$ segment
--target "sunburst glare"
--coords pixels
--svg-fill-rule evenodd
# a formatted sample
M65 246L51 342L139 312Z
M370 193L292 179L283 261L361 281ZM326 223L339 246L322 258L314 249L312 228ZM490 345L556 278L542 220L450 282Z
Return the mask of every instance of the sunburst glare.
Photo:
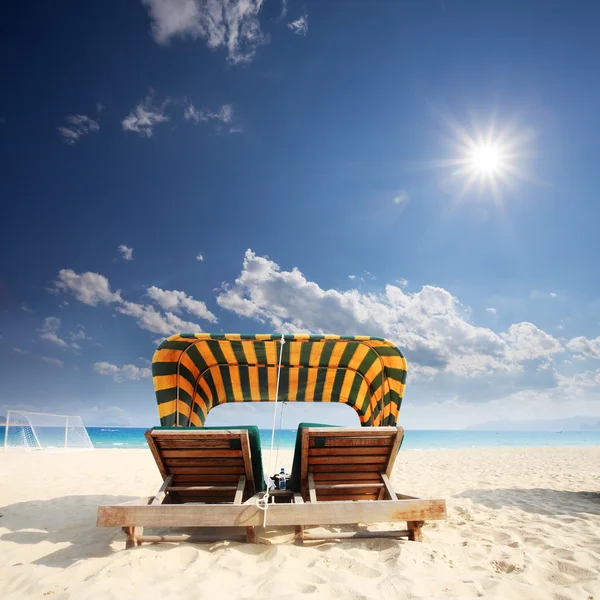
M477 196L491 198L496 204L500 204L503 189L515 183L516 179L525 179L524 163L527 152L526 148L531 137L531 131L519 131L512 127L498 130L493 123L485 130L477 129L473 132L469 132L463 127L455 124L452 144L456 157L447 161L447 165L454 167L452 175L460 186L460 199L474 191L478 192Z
M468 128L452 118L445 116L443 120L448 128L447 136L450 156L445 159L426 163L429 168L441 168L447 171L449 177L442 182L444 189L453 191L457 201L462 201L467 199L490 200L498 206L502 205L503 193L520 179L532 179L527 174L526 164L527 158L530 154L530 143L534 137L531 129L519 128L515 124L498 127L494 118L490 119L490 123L485 127L474 125Z

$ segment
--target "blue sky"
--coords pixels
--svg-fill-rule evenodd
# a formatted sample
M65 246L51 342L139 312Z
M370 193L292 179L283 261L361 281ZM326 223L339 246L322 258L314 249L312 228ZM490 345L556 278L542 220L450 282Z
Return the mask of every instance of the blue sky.
M395 341L408 357L409 377L401 421L408 428L460 428L495 419L545 419L600 415L600 321L598 169L600 81L593 75L600 50L596 29L600 8L593 2L502 1L312 2L269 0L134 0L130 2L64 3L60 12L45 4L11 6L0 24L3 61L0 95L0 191L4 217L0 222L0 414L11 407L82 415L87 425L153 425L158 419L148 368L155 346L162 337L180 330L243 332L303 331L386 336ZM285 425L306 417L357 423L347 407L310 407L286 406ZM211 413L212 422L270 422L270 407L226 406ZM482 148L494 161L482 163Z

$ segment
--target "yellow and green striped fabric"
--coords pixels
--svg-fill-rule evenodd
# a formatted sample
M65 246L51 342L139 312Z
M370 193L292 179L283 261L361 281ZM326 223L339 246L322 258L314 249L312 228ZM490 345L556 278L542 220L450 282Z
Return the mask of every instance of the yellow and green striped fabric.
M161 425L168 426L202 427L209 411L217 405L228 402L275 402L281 335L258 335L182 333L170 337L161 343L153 357L152 371ZM293 334L284 337L278 400L292 402L337 402L347 404L355 409L363 426L388 426L397 424L406 381L406 361L399 349L389 341L378 337Z

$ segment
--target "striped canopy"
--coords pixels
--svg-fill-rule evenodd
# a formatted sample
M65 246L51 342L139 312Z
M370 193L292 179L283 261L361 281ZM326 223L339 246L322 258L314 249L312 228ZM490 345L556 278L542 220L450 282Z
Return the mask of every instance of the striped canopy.
M174 335L162 342L154 354L152 370L161 426L203 426L208 412L217 405L228 402L275 402L281 340L281 335L194 334L183 333ZM363 426L383 426L396 425L404 392L406 376L406 361L399 349L388 340L377 337L292 334L284 336L278 400L292 402L337 402L349 405L356 411Z

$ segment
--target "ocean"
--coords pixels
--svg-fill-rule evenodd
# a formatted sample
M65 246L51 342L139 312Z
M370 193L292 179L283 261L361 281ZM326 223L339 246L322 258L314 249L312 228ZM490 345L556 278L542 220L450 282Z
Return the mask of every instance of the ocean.
M402 450L424 450L470 448L527 447L562 446L600 446L600 431L529 432L515 431L429 430L410 430L405 432ZM86 427L95 448L111 448L120 449L147 448L144 432L148 428L110 427ZM279 449L294 449L296 430L281 430L275 433L275 446L279 440ZM270 448L271 438L271 430L261 429L260 433L263 450ZM0 444L4 443L4 427L0 427Z

